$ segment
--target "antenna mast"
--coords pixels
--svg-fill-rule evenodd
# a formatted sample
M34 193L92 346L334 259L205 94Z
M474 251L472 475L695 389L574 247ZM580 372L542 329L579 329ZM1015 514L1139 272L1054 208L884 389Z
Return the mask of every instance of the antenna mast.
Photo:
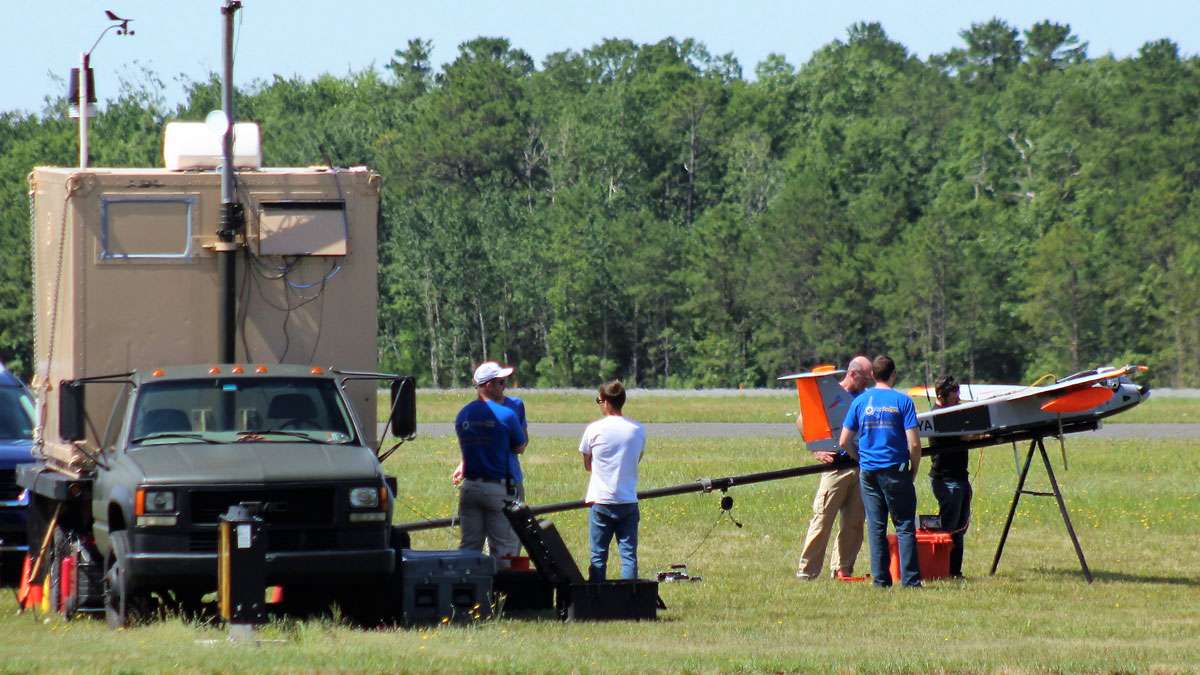
M218 283L221 289L220 304L218 314L218 329L220 344L219 363L233 363L236 359L236 258L239 245L236 238L243 232L244 216L241 204L235 201L235 185L233 149L234 90L233 79L233 48L234 16L243 4L238 0L225 0L221 10L223 18L223 38L222 42L223 64L222 103L225 120L222 147L221 192L222 205L215 253L218 258Z

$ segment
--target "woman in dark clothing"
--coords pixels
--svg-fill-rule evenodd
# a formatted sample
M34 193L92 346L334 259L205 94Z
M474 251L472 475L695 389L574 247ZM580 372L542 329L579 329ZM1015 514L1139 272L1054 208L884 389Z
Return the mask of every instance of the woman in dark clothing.
M932 491L939 504L939 518L943 529L951 532L953 542L950 557L950 574L952 578L961 578L965 533L969 525L972 490L968 475L969 452L957 451L932 456L930 474ZM959 385L951 375L944 375L935 382L936 408L944 408L959 404ZM938 443L931 443L935 448Z

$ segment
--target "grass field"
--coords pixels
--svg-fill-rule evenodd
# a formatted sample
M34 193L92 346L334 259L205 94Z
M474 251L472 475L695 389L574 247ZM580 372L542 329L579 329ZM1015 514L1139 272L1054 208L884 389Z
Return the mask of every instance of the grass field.
M721 422L789 423L794 421L798 405L795 396L787 392L766 396L710 396L681 394L676 396L646 395L639 397L633 392L627 404L626 413L642 422ZM597 415L594 394L567 393L513 390L513 394L525 401L530 422L580 423L592 421ZM1200 423L1200 400L1185 398L1152 398L1147 402L1108 420L1112 423ZM450 422L472 395L465 391L435 392L424 390L418 396L418 422ZM379 397L379 419L386 418L387 397ZM928 409L923 400L917 400L920 411Z
M1087 439L1073 443L1069 472L1056 468L1097 583L1086 585L1052 499L1024 497L997 576L986 575L1015 481L1011 448L994 448L972 454L976 517L967 539L966 582L931 582L924 591L878 590L862 584L798 583L792 576L816 480L810 477L734 488L735 514L745 528L723 522L704 540L718 513L718 495L692 495L643 502L640 556L643 577L680 561L705 579L700 584L663 584L662 595L669 608L655 623L561 624L549 618L492 620L469 626L361 631L331 621L276 621L261 632L264 638L283 641L258 647L222 644L222 630L173 620L113 633L96 621L59 622L16 613L11 594L0 599L0 666L1 671L64 670L111 672L179 670L198 671L626 671L665 670L712 671L1196 671L1200 653L1200 440L1109 442ZM802 461L798 443L764 439L700 440L651 439L643 468L643 488L775 468ZM451 514L456 497L446 478L458 455L452 439L425 439L403 446L386 468L401 477L397 521ZM586 481L571 439L534 439L525 458L528 497L534 504L581 498ZM553 517L578 560L585 557L586 526L583 511ZM415 533L418 548L451 548L457 543L455 530ZM918 494L922 513L934 510L923 469ZM1045 473L1035 466L1031 488L1046 488Z

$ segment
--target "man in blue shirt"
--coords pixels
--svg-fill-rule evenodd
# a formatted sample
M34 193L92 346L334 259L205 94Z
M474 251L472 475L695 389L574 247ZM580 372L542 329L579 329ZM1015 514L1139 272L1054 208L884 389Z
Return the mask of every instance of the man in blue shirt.
M890 557L887 539L887 518L890 513L898 541L902 585L909 587L921 587L915 539L916 499L914 483L921 455L915 407L911 398L892 388L896 378L894 360L881 354L871 363L876 385L855 398L845 416L838 444L859 461L861 492L867 518L867 537L870 547L873 581L876 586L887 587L893 585L889 568Z
M499 560L519 554L520 544L503 512L504 503L518 498L511 460L512 456L523 452L527 442L523 422L511 408L503 404L505 379L514 370L488 361L476 369L473 379L478 398L464 407L456 417L455 427L462 455L462 484L460 488L459 511L461 531L460 548L481 551L486 538L490 555Z

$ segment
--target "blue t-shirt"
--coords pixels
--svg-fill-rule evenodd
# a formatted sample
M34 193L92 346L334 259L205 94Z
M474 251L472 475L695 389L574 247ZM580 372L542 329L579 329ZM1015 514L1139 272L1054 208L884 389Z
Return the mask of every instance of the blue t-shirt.
M465 479L498 479L513 478L508 460L514 454L511 450L526 443L525 432L516 414L506 406L490 401L476 400L465 406L456 417L455 426L462 454Z
M526 438L528 437L526 416L525 409L523 402L518 398L506 396L502 404L514 412L517 416L522 430L525 434ZM510 458L509 465L512 478L518 482L523 482L523 475L519 460L519 455L515 453L510 453Z
M911 398L901 392L885 388L870 388L854 399L843 421L843 427L858 433L859 464L861 469L874 470L894 467L910 460L905 430L918 428L915 407Z

